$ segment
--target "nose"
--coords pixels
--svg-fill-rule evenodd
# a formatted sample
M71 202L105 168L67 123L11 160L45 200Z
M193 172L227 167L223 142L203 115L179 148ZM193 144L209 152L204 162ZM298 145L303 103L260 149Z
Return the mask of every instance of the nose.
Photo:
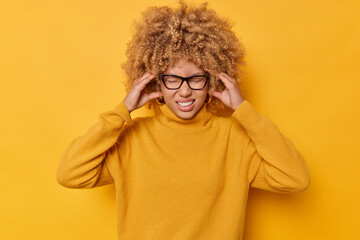
M184 81L180 89L178 89L178 92L181 97L187 97L191 95L192 91L188 85L189 84L185 81Z

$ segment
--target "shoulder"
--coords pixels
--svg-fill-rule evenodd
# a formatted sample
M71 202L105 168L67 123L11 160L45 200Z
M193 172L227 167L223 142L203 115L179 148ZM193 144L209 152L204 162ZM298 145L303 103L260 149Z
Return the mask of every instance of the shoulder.
M232 124L233 120L231 117L225 116L221 116L213 114L212 118L212 122L213 121L215 125L224 126L230 126Z
M137 132L143 130L141 129L151 128L154 123L154 117L152 116L146 116L142 117L137 117L133 119L132 120L132 121L126 124L125 125L124 130L128 133Z
M239 121L235 117L231 116L223 116L213 115L213 127L218 128L221 130L226 131L227 131L230 133L237 133L246 134L246 132L245 130Z

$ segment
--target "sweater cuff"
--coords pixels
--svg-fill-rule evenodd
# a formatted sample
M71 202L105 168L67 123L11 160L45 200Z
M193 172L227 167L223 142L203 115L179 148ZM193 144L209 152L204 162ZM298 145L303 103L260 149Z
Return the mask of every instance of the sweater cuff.
M115 112L125 121L125 123L129 124L133 122L133 121L129 112L125 104L125 103L122 102L116 106L113 110Z
M110 122L116 125L119 124L122 126L122 124L126 123L127 124L132 124L133 122L133 120L132 120L129 112L126 106L122 101L121 103L116 106L113 110L109 111L103 112L99 117L106 120L108 122ZM122 121L119 122L119 117Z
M230 116L238 121L246 128L244 129L252 129L252 128L257 126L258 122L262 120L263 116L258 113L250 103L246 100L242 101L244 102L236 109L236 111Z

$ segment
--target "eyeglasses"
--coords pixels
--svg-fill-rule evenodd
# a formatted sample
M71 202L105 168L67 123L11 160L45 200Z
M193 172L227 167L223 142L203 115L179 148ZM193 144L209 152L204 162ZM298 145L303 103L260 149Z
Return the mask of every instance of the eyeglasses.
M182 77L175 75L163 74L158 75L158 76L162 81L167 89L171 90L175 90L179 89L182 85L184 81L186 81L190 89L195 90L199 90L203 89L206 85L210 78L210 76L208 75L196 75L188 77Z

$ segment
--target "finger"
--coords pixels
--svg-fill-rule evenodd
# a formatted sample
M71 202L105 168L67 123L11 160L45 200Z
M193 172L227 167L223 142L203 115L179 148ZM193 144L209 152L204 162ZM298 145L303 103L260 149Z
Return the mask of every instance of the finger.
M210 95L220 99L222 94L223 93L221 93L217 91L214 91L210 92Z
M229 81L230 82L234 84L236 84L236 83L235 79L226 74L227 73L222 72L218 75L221 76L219 75L223 76L224 79Z
M227 89L231 89L235 87L236 83L234 80L224 73L220 73L219 76L220 79L224 84Z
M134 83L137 82L141 82L144 78L148 77L151 73L149 72L147 72L140 77L135 80Z
M232 82L236 83L235 79L231 77L227 74L223 72L219 73L222 74L224 76Z
M142 86L143 89L146 85L147 84L153 79L154 79L155 76L154 75L150 73L151 74L147 76L141 80L140 80L138 84Z
M148 93L150 94L143 92L145 93L142 93L139 99L138 103L138 107L142 107L144 105L149 101L152 99L156 98L161 96L161 93L160 92L156 92Z
M154 76L151 72L150 74L143 78L140 82L145 82L143 81L147 82L147 83L155 77L155 74Z
M161 97L162 93L161 95L161 92L151 92L153 93L149 93L148 96L148 100L154 99L160 97Z
M136 84L135 82L135 87L140 91L141 91L145 88L146 84L148 84L154 77L154 75L150 73L150 74L145 77L137 82Z

